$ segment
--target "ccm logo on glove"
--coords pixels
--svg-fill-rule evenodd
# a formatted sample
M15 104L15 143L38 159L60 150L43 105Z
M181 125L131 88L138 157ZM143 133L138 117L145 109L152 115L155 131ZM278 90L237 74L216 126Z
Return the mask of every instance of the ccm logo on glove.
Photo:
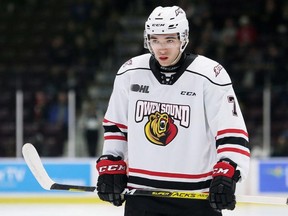
M126 164L123 160L115 161L106 160L102 160L97 163L97 169L100 175L103 174L126 174Z
M105 165L101 167L99 167L98 171L100 172L98 173L102 173L100 174L107 172L105 173L110 173L112 174L115 170L116 172L114 173L121 171L119 172L124 171L126 170L126 166L124 165L114 165L116 164L112 165L106 166Z
M235 170L235 168L227 162L223 162L219 163L214 166L213 173L213 177L220 176L225 176L231 178L233 177Z

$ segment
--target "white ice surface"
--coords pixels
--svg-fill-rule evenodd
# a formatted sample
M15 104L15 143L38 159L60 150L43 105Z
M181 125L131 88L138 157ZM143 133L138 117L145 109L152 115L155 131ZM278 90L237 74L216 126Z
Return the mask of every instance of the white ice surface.
M107 204L50 204L0 204L0 215L3 216L123 216L123 207L115 207L111 205ZM224 211L223 214L225 216L288 216L288 206L257 205L240 205L233 211Z

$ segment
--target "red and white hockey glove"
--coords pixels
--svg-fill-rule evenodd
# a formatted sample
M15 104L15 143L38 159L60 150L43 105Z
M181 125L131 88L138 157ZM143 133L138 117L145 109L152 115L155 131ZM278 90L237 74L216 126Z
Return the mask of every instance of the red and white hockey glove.
M124 196L121 195L122 191L126 188L128 177L127 179L126 170L127 166L120 156L116 157L112 155L102 155L97 161L96 167L98 171L99 175L97 183L97 187L98 195L101 200L109 202L116 206L121 206L124 201Z
M214 167L213 174L213 178L210 186L209 193L209 201L212 208L216 210L220 211L223 209L233 210L235 208L236 202L235 194L236 184L238 181L240 177L240 171L236 170L237 164L232 161L233 160L227 159L221 159Z

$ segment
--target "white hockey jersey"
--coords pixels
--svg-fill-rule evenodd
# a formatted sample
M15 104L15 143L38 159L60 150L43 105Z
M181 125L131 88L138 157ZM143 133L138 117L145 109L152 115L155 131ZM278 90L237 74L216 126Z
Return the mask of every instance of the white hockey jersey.
M245 179L249 169L250 153L248 143L248 134L230 78L226 71L219 63L200 55L185 54L185 58L181 67L177 69L177 73L168 78L161 72L154 57L149 53L132 58L121 66L116 76L113 90L104 119L103 125L105 130L104 135L104 141L103 154L111 154L115 156L120 156L126 160L128 165L128 187L147 189L151 188L175 190L185 190L208 191L212 177L213 166L222 158L229 158L238 164L237 168L241 174L241 179Z

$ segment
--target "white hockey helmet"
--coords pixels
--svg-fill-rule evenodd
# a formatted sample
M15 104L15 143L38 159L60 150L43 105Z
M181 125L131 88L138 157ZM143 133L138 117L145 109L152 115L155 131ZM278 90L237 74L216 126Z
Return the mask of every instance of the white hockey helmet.
M180 47L181 54L185 49L189 41L189 24L187 19L184 10L177 6L168 7L164 7L158 6L152 12L148 18L145 24L144 37L144 47L149 49L150 52L153 53L150 44L150 34L169 34L178 33L179 38L182 43Z

